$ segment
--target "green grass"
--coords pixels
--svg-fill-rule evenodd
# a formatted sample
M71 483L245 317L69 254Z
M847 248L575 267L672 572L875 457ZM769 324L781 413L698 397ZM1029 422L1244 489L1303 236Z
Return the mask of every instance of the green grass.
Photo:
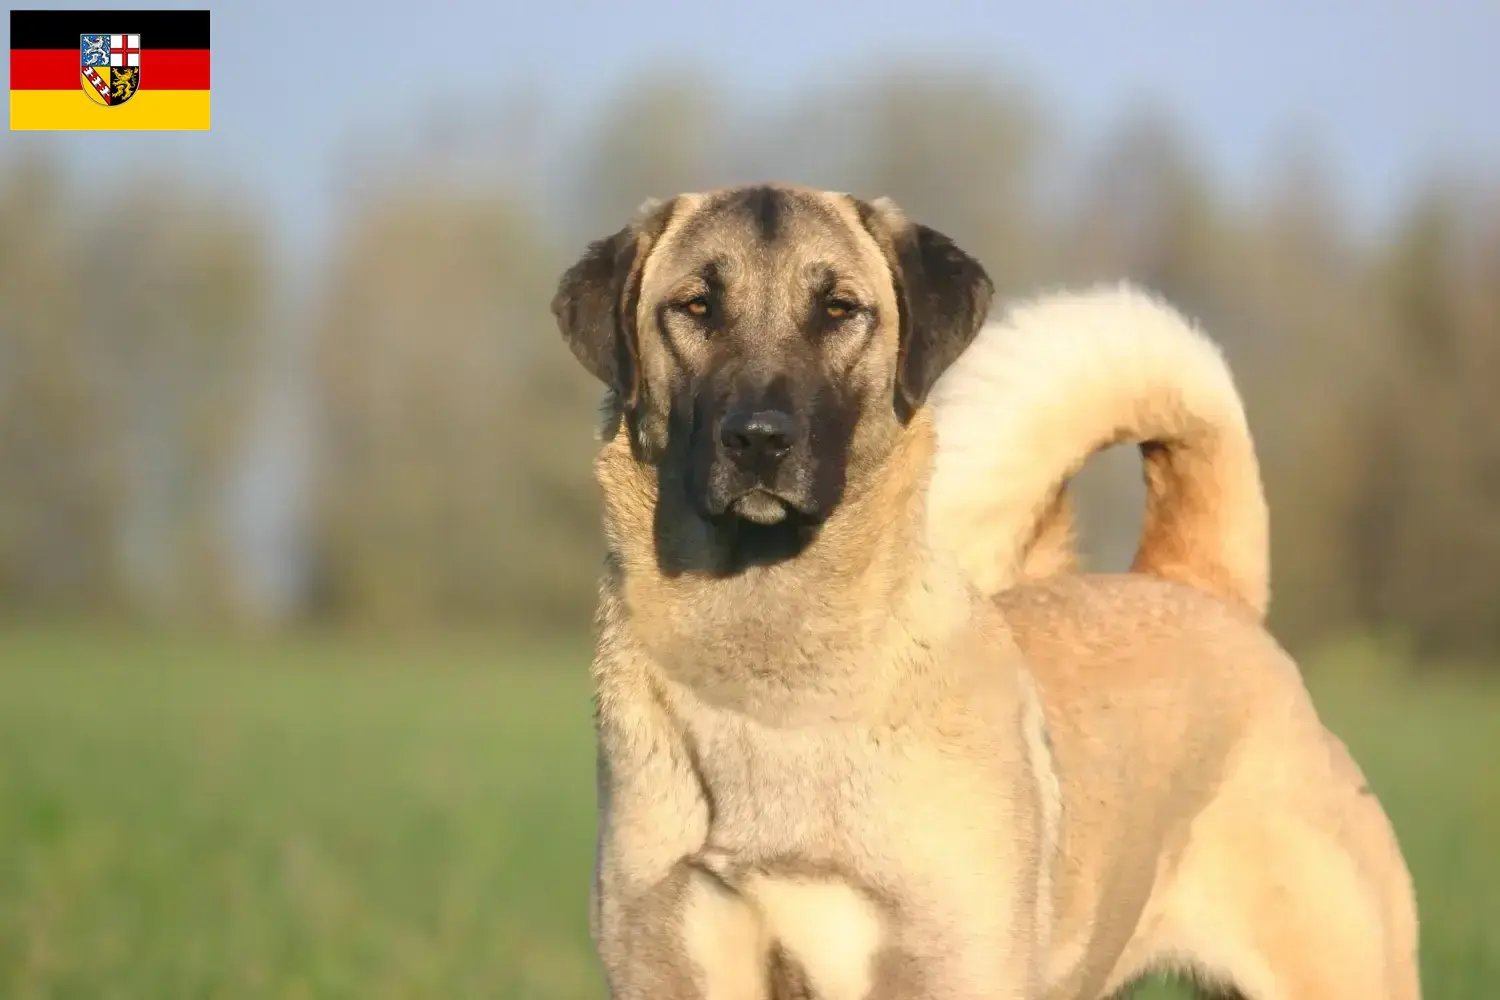
M560 1000L601 995L586 932L587 883L591 864L593 771L584 650L516 646L497 641L309 639L268 643L78 631L0 631L0 998L29 998L418 997ZM1327 720L1350 743L1393 816L1418 882L1424 921L1424 968L1428 998L1487 998L1500 969L1500 688L1469 682L1403 682L1371 652L1354 650L1332 657L1315 688Z

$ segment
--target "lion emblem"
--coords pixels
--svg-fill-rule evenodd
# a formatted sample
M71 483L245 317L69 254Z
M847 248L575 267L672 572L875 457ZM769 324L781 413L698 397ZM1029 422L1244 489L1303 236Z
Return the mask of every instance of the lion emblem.
M111 86L111 99L114 104L122 103L130 98L136 90L140 71L139 67L125 68L115 67L112 73Z

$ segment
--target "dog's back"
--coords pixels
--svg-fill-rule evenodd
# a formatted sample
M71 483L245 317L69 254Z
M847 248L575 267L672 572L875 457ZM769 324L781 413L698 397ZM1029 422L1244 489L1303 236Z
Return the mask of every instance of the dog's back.
M1324 978L1333 969L1368 996L1417 998L1416 917L1410 880L1389 823L1342 744L1323 728L1292 660L1244 609L1193 587L1141 574L1061 576L1022 584L995 597L1041 691L1062 803L1049 980L1062 996L1106 995L1153 968L1172 967L1238 984L1249 996L1342 996Z

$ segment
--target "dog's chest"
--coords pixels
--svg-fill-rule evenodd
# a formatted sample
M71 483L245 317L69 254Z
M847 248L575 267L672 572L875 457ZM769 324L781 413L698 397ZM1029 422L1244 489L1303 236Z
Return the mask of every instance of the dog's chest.
M733 857L738 866L758 866L795 858L811 861L848 853L850 830L858 827L858 814L868 807L870 766L861 738L849 727L774 729L733 713L704 709L689 720L688 735L710 808L708 848Z

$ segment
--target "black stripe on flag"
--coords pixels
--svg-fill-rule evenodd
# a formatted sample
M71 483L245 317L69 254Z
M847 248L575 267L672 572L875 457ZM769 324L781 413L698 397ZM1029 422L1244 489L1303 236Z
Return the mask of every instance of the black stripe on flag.
M103 10L88 11L12 10L10 14L10 49L75 49L79 47L81 34L141 34L141 46L146 49L171 49L206 50L210 48L210 12L206 10L175 11Z

